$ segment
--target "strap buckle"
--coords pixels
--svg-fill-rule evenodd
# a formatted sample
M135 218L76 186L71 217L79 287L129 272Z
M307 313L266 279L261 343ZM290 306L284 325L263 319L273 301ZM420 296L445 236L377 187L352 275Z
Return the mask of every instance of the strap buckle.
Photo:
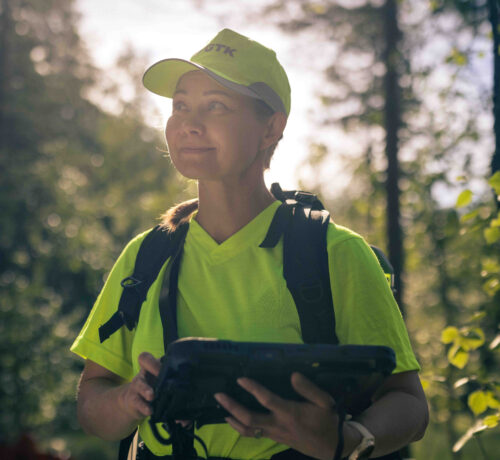
M295 191L294 195L294 199L298 202L302 204L305 204L310 205L314 204L317 199L316 195L309 192L301 191Z

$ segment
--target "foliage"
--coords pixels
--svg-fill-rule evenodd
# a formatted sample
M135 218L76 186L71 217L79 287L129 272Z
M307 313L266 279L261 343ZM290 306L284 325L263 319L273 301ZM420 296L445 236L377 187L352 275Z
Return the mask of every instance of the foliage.
M186 184L179 180L162 155L160 135L145 124L146 104L139 89L132 86L132 96L125 100L116 86L92 66L77 33L73 1L0 0L0 169L3 173L0 177L0 287L2 295L0 302L0 432L5 439L29 430L57 451L83 452L82 457L95 458L101 446L78 438L73 395L82 363L67 352L117 254L132 235L151 226L155 218L171 203L185 197ZM500 221L483 184L478 187L476 179L485 169L478 162L490 148L491 87L476 84L489 43L484 1L437 0L432 2L400 1L400 82L402 90L403 125L400 130L402 223L405 233L407 323L424 371L423 380L432 408L431 414L442 445L455 445L456 455L471 448L466 441L498 430L498 379L500 263L497 255ZM314 121L329 134L311 145L311 164L317 172L315 183L303 183L302 188L321 192L337 221L362 233L371 242L385 248L385 174L383 118L384 92L382 1L270 1L264 15L259 10L258 21L265 17L297 37L296 58L324 63L326 82L322 87ZM136 74L144 66L133 50L125 50L114 70L138 82ZM356 146L333 151L325 140L347 132ZM330 174L331 161L337 161L351 181L344 190ZM454 181L459 173L470 177L471 188L458 193L464 181ZM499 174L489 180L498 195ZM455 208L449 204L449 197L459 194ZM442 333L443 343L435 340Z
M450 358L457 363L488 376L495 369L494 359L481 342L491 337L498 321L492 312L494 303L482 286L487 282L490 290L496 289L494 270L483 233L494 239L497 230L486 229L480 221L492 219L492 206L488 197L481 195L486 186L476 178L483 177L491 146L491 81L484 82L485 59L491 52L485 2L436 1L424 2L410 1L398 2L400 34L398 66L403 124L399 131L401 223L405 233L405 298L407 324L423 369L422 377L431 406L432 423L446 436L451 456L451 448L462 432L467 405L463 398L465 387L453 388L460 370L449 365L441 343L433 339L447 326L462 324L446 334L450 344ZM381 247L387 248L385 179L387 163L384 158L384 108L386 104L383 81L386 69L383 63L384 38L383 12L385 1L361 1L353 2L337 0L313 1L272 1L265 14L284 30L292 33L305 44L303 52L297 51L297 56L306 55L308 60L315 63L311 40L318 44L318 56L325 71L325 81L320 90L320 110L314 111L313 119L328 132L311 146L311 164L315 171L313 183L301 182L301 188L320 192L337 222L350 226ZM475 187L461 194L457 210L450 201L461 185L454 179L459 175L469 176ZM357 142L333 150L325 140L346 133ZM342 163L337 169L350 176L350 183L341 189L332 173L334 164ZM486 313L481 324L464 322L480 308ZM474 193L482 197L474 208L470 207Z
M498 361L498 348L500 344L499 331L490 326L498 324L497 317L498 313L493 306L499 298L500 254L498 250L500 246L500 234L493 231L499 227L499 211L493 212L487 217L481 217L479 209L484 204L472 203L473 193L467 189L460 193L456 203L457 207L471 206L467 213L462 216L462 226L467 231L482 232L483 238L483 265L482 274L487 280L483 285L483 289L492 302L491 306L486 302L481 309L472 316L463 327L448 326L442 331L441 340L443 344L449 344L448 359L451 365L464 370L453 384L456 389L466 387L468 391L467 398L467 405L474 416L470 427L453 446L454 453L460 451L469 440L487 430L494 429L499 425L500 417L500 377L497 372L477 364L481 362L476 360L473 371L467 368L471 354L489 354L494 362ZM500 194L500 171L498 171L487 181L493 189L496 196ZM479 323L486 323L485 328L481 327Z
M142 117L143 97L137 92L130 100L123 100L116 89L106 88L106 97L116 102L120 110L110 113L91 99L100 78L99 71L92 66L76 30L78 17L74 10L74 1L3 0L0 9L0 36L2 63L0 94L0 169L2 173L0 180L0 288L2 293L0 303L0 425L1 441L12 441L24 432L34 433L38 439L51 440L78 429L75 412L74 396L82 362L71 355L69 348L90 309L107 273L124 244L135 234L152 226L162 211L182 196L185 185L179 180L159 149L162 143L159 133L150 128ZM131 68L145 68L129 51L116 66L116 71L129 72Z

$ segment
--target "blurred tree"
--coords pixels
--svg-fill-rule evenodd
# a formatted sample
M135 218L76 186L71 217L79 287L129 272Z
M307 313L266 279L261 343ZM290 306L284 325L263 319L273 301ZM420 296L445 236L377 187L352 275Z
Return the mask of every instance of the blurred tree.
M449 9L456 9L461 13L468 26L476 31L488 21L491 28L492 64L493 70L492 93L492 104L494 123L495 147L491 161L491 175L500 169L500 61L500 40L499 19L500 5L497 0L489 0L486 2L482 0L465 1L455 0L441 0L433 2L433 9L438 14ZM498 207L500 208L500 198L496 198Z
M0 369L0 431L2 437L12 441L22 432L32 432L39 438L48 440L65 432L77 429L74 399L76 384L82 363L70 355L68 349L91 306L107 272L125 243L135 234L154 225L155 220L164 209L184 196L186 185L178 177L158 147L162 145L160 132L150 128L151 120L145 120L145 102L137 87L132 85L125 100L118 85L104 84L105 77L93 67L76 31L78 19L73 0L1 0L0 7L0 79L0 229ZM146 68L129 49L119 60L115 70L126 75ZM104 105L108 102L113 111Z
M451 448L461 432L467 404L456 397L453 385L456 371L449 368L442 344L432 340L450 320L467 316L489 302L481 288L481 270L484 247L476 232L462 232L457 211L450 207L450 199L457 191L456 176L482 177L492 135L490 130L491 90L490 81L483 83L488 73L483 57L491 51L483 18L475 25L455 8L440 8L443 2L397 1L399 12L396 16L393 3L374 0L342 1L272 1L259 18L265 17L295 36L295 54L313 62L315 49L323 62L329 62L321 92L321 106L315 119L329 129L333 138L341 128L356 140L358 156L348 151L329 152L326 143L314 143L311 148L311 162L316 171L327 171L315 176L316 184L302 184L303 188L319 190L338 220L358 230L372 242L387 247L384 225L388 201L395 195L388 196L389 166L387 151L391 145L393 161L396 147L401 175L396 181L399 186L406 266L405 304L408 308L408 325L429 382L438 382L427 387L432 400L435 429L447 431L448 441L443 455L452 455ZM343 172L352 176L349 186L335 199L329 191L335 184L335 178L327 170L333 154L343 159ZM430 458L443 443L419 450L422 457ZM485 206L480 208L483 216L491 211ZM388 115L395 121L388 126ZM496 327L491 318L490 329Z
M353 181L351 193L355 195L360 191L366 201L366 215L380 212L379 199L383 198L386 204L385 217L386 234L377 232L377 244L386 248L396 273L397 300L403 311L403 238L401 229L400 202L401 167L399 158L402 130L406 122L402 117L418 102L412 92L410 62L407 51L408 46L399 24L398 2L392 0L347 2L330 0L318 2L295 1L287 2L273 2L266 12L274 17L281 28L289 32L300 33L313 29L318 30L322 40L330 44L323 55L323 59L330 63L326 68L327 88L321 96L323 118L319 121L325 125L340 126L357 138L362 160L369 168L358 168L358 172L366 172L369 177L359 175L357 180ZM351 162L356 162L352 155L346 155ZM326 184L332 184L331 177L325 180ZM379 191L374 193L374 186Z
M386 144L385 151L387 162L387 174L385 182L387 207L387 236L388 256L394 268L395 276L396 299L401 309L403 300L403 286L401 279L403 272L403 239L400 221L400 189L399 184L400 170L398 154L399 150L399 132L401 124L401 106L400 70L403 60L399 51L398 43L401 37L401 33L398 23L398 9L396 0L386 0L384 7L384 42L383 62L385 66L384 85L384 123Z

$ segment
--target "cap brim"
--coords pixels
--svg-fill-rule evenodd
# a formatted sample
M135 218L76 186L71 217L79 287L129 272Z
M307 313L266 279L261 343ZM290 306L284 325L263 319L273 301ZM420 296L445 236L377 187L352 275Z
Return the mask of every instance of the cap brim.
M182 59L166 59L157 62L147 69L143 76L143 85L150 91L158 95L171 98L175 92L178 81L185 73L195 70L205 70L202 66Z
M245 85L239 84L227 79L200 65L193 62L175 58L158 61L147 69L143 76L143 85L152 92L161 96L172 98L179 80L185 73L196 70L202 71L225 87L241 94L258 99L263 99L260 95Z

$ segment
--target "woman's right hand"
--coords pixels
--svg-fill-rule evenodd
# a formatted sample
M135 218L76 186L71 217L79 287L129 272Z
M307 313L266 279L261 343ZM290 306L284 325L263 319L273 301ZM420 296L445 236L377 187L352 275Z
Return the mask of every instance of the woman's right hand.
M154 390L147 381L146 373L149 373L156 377L158 376L161 367L160 360L155 358L153 355L147 352L144 352L139 355L138 360L140 370L136 376L131 381L123 386L118 401L120 409L135 420L139 421L152 414L152 410L150 402L154 399Z

